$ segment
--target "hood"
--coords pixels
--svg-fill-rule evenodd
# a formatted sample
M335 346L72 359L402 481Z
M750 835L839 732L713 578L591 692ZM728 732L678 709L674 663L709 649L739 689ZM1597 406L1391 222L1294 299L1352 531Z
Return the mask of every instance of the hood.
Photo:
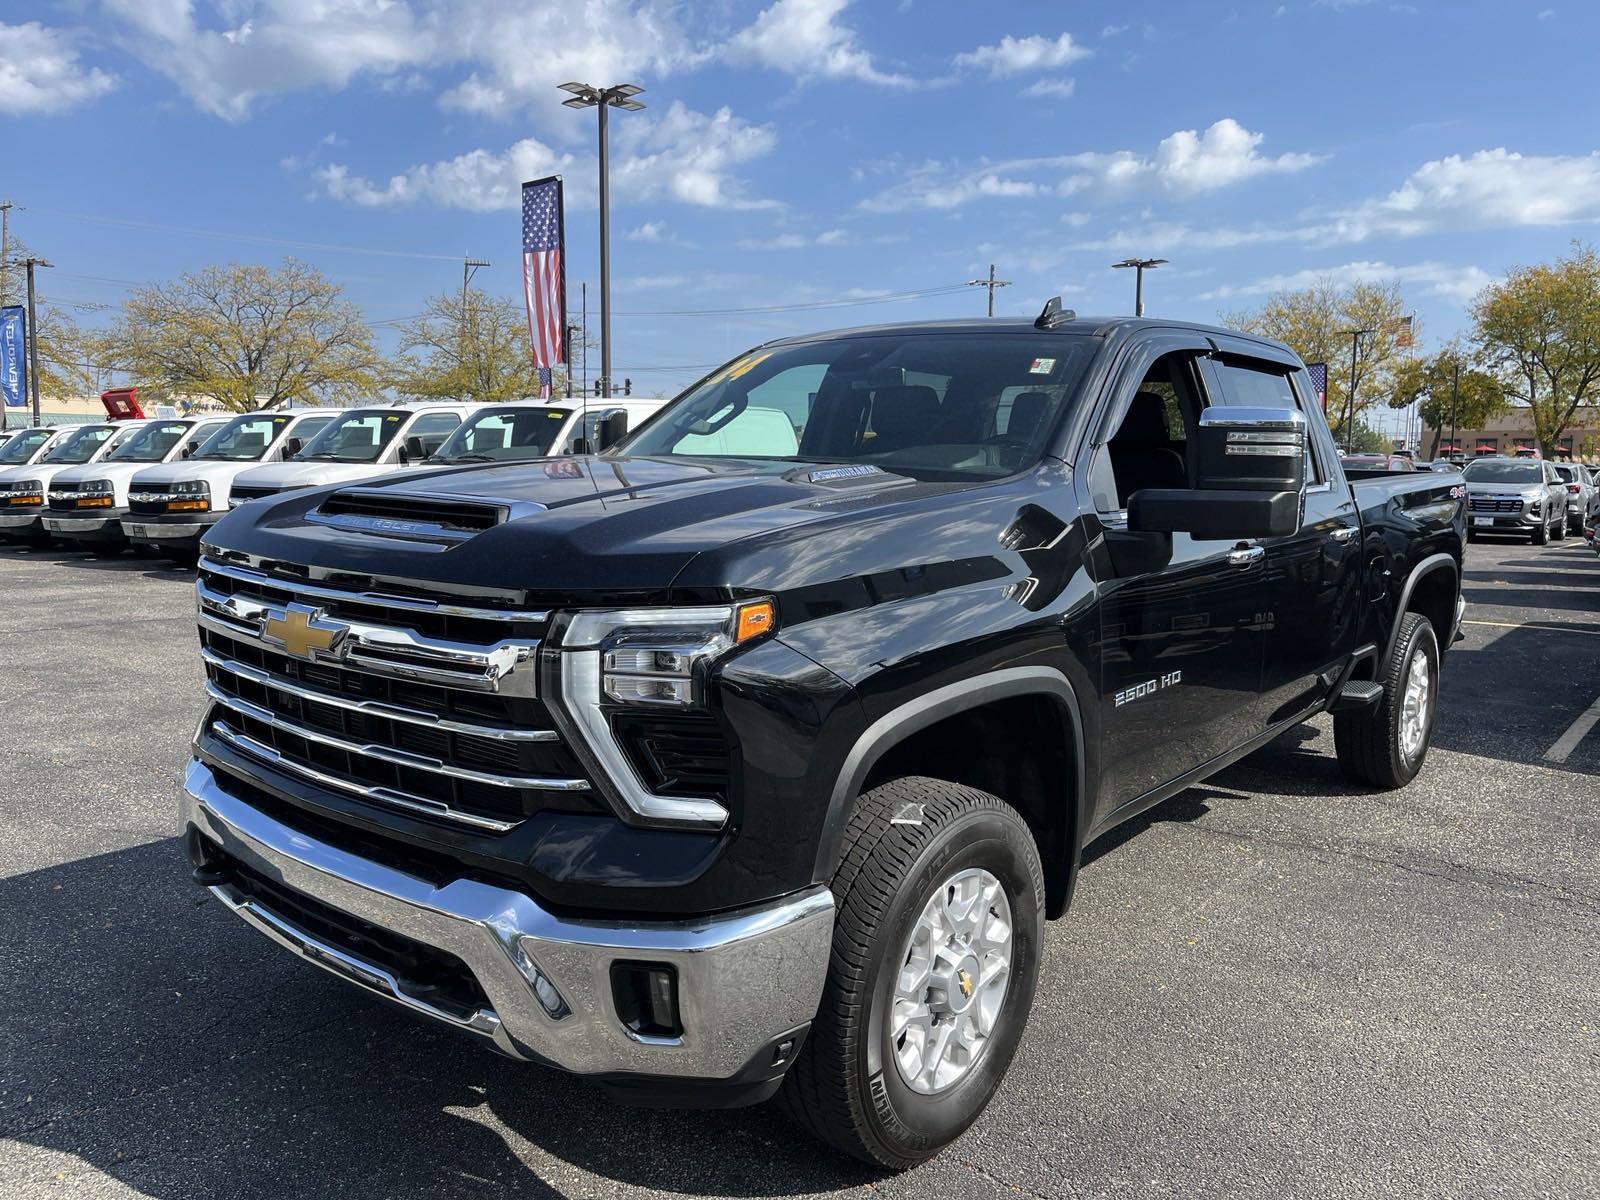
M520 463L397 473L363 487L372 516L348 516L334 524L317 510L336 488L253 502L216 525L207 542L260 557L333 570L445 583L453 588L518 589L527 594L642 595L669 588L772 590L840 573L853 575L880 555L891 555L898 568L911 544L931 562L959 558L966 540L990 556L1000 549L998 535L1017 514L1019 491L1033 491L1032 476L1006 481L921 482L885 470L741 460L563 457ZM407 535L406 521L429 521L429 499L483 507L495 524L444 544ZM805 554L777 549L804 530Z
M1523 496L1542 495L1546 489L1546 483L1537 480L1526 483L1517 483L1505 481L1470 481L1466 483L1468 493L1472 495Z
M173 483L203 480L209 485L215 507L225 502L228 489L236 478L245 472L262 469L260 463L253 461L202 460L189 459L148 465L134 475L131 490L163 491Z
M141 471L153 464L108 462L103 461L70 467L55 474L53 482L56 487L61 488L93 480L105 480L111 482L114 491L119 498L125 499L130 481Z
M235 482L245 485L289 490L341 482L371 478L404 469L392 464L317 462L290 461L253 467L235 476Z
M48 464L37 462L29 465L9 467L0 472L0 483L8 483L35 480L41 481L47 489L56 477L68 471L81 469L81 465L69 464Z

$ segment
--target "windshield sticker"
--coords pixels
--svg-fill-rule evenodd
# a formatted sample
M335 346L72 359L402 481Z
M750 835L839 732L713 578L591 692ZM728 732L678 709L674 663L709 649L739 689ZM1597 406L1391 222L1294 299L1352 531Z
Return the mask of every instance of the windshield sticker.
M1047 375L1053 372L1056 362L1055 358L1034 358L1029 369L1029 373L1034 374Z

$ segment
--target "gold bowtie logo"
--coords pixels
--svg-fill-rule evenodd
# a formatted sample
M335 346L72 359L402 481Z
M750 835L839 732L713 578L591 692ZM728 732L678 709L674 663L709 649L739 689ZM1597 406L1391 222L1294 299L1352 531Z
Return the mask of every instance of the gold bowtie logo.
M347 627L323 621L324 610L291 603L281 614L273 612L264 619L262 632L265 639L279 644L292 656L309 660L316 651L332 653L347 631Z
M964 969L958 972L958 981L960 989L964 997L970 998L973 992L974 984L972 974Z

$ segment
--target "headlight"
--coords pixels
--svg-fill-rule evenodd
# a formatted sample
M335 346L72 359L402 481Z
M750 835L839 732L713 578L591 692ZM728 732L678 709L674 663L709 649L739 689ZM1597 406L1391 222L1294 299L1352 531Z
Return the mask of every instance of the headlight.
M209 495L209 483L204 480L189 480L172 483L169 488L170 492L176 494L199 495Z
M703 705L705 676L713 662L734 647L765 636L775 628L776 609L773 600L765 599L736 605L686 609L617 610L576 614L562 637L562 649L597 648L601 657L600 686L605 698L616 703L691 707Z
M113 484L108 480L96 480L80 484L76 490L80 495L101 496L99 495L110 496L114 494Z
M43 481L35 480L12 483L8 488L0 490L0 496L7 504L21 506L41 506L45 500Z
M561 702L550 710L622 818L638 824L717 829L727 823L728 811L718 800L655 795L646 786L613 735L607 709L619 707L693 708L705 706L708 677L717 660L738 646L758 641L776 631L776 602L765 598L725 606L591 611L572 614L559 636Z

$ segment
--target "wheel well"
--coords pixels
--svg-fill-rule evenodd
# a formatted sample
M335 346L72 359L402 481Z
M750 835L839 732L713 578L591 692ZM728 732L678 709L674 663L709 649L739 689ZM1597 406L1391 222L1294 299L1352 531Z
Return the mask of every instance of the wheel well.
M893 778L909 775L931 776L972 787L1004 800L1024 817L1035 838L1045 875L1047 916L1061 916L1069 900L1076 857L1074 738L1065 706L1045 695L1025 695L994 700L943 719L913 733L884 752L873 765L861 787L863 793Z
M1453 630L1456 596L1455 575L1450 569L1440 566L1417 579L1407 601L1406 611L1415 612L1427 618L1433 627L1441 652L1448 648Z

